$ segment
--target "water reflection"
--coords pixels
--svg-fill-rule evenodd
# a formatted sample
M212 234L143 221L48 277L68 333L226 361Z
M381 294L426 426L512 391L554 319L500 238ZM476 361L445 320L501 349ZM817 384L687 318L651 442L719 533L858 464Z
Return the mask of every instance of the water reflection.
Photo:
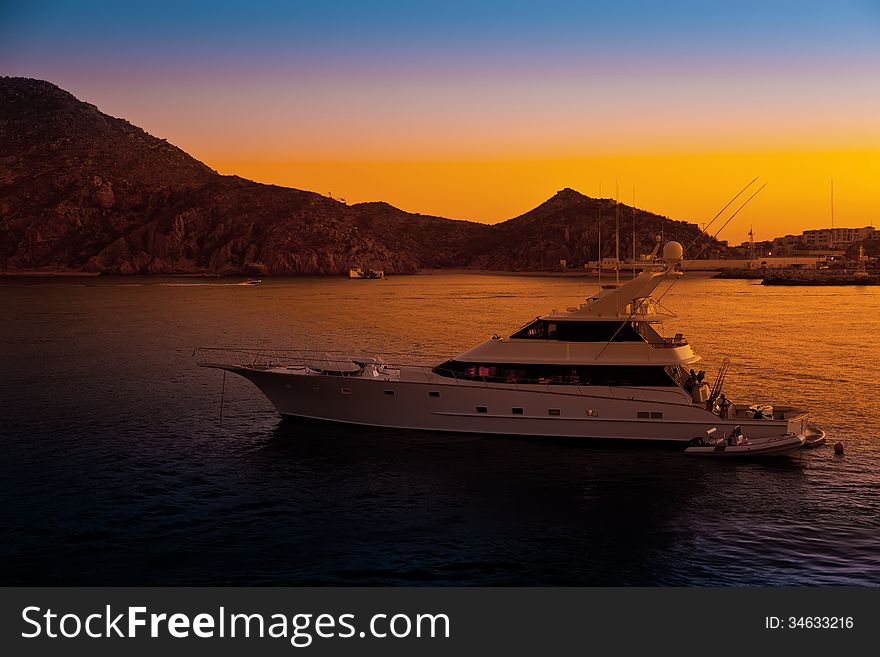
M315 502L327 512L344 513L352 533L363 537L384 521L389 503L418 520L412 524L395 515L393 524L419 541L423 552L447 543L451 536L459 536L457 572L487 584L496 581L482 570L496 557L512 568L517 580L535 583L685 583L701 579L693 558L702 554L700 543L707 522L742 513L743 508L767 508L766 496L799 487L805 473L797 458L758 462L702 461L688 457L675 447L596 445L590 441L502 438L349 427L317 422L284 420L278 424L265 447L270 467L276 467L281 456L294 472L306 462L309 470L324 473ZM380 563L372 565L371 573L391 576ZM716 545L713 552L723 555L728 546ZM746 495L724 493L745 487ZM463 563L480 564L468 572ZM502 553L492 549L495 544L505 546ZM431 577L443 578L444 568Z

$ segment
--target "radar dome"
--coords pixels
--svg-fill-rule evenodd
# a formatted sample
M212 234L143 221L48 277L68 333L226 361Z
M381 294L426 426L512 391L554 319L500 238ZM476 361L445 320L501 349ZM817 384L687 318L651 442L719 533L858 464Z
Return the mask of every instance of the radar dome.
M678 241L670 241L665 244L663 250L663 259L669 263L677 262L681 260L683 256L683 247Z

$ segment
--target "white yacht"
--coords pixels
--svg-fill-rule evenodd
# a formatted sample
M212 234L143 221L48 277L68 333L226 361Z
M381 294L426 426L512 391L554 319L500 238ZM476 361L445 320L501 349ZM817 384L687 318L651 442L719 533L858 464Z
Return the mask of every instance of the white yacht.
M681 334L664 338L660 332L662 321L672 316L651 294L659 284L681 275L682 246L670 241L652 267L646 265L638 276L621 285L605 285L582 305L538 317L506 338L496 336L444 362L429 363L355 354L202 348L196 350L199 365L227 370L251 380L269 399L281 415L371 426L468 433L687 442L715 428L722 435L738 427L752 438L807 433L807 413L791 407L732 403L722 391L726 360L712 385L689 374L700 359Z

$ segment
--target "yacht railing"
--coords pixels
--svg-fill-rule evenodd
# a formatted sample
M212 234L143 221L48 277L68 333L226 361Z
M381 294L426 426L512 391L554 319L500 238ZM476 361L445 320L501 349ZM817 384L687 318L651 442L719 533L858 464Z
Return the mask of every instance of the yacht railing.
M636 329L645 341L654 348L675 348L687 346L688 342L684 337L682 333L678 333L671 337L665 337L659 334L656 330L642 323L638 323Z
M193 353L198 365L205 367L238 367L250 369L264 369L311 366L317 370L333 370L336 365L335 371L340 371L354 364L363 366L374 364L390 368L403 366L432 368L432 363L443 362L449 357L426 354L399 354L386 352L380 355L374 352L359 351L309 350L297 350L265 348L197 347Z
M687 340L683 338L682 334L678 334L673 337L661 337L659 341L656 340L649 342L653 348L676 348L686 346L689 344Z
M449 357L423 354L411 354L352 352L317 350L302 350L254 349L215 347L196 347L193 354L199 366L211 368L238 368L254 370L287 369L307 368L316 375L337 376L361 376L367 366L376 366L380 376L393 377L405 368L407 374L417 379L424 378L425 383L438 384L452 380L455 385L462 385L534 392L538 391L592 397L631 399L635 396L650 401L646 391L642 387L630 386L599 386L608 389L608 395L596 395L596 386L590 386L591 391L585 391L580 384L542 379L524 379L502 380L497 377L474 375L439 367L428 363L445 362ZM623 396L615 395L615 390L620 391Z

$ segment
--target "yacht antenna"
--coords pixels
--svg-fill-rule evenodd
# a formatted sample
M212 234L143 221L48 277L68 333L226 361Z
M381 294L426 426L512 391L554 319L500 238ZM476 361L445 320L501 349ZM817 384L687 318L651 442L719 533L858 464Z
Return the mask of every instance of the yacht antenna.
M602 272L602 247L601 243L602 231L601 202L601 180L600 178L599 187L599 198L597 198L597 223L598 245L598 253L597 257L598 265L598 281L601 286Z
M635 278L636 274L636 238L635 215L635 196L634 185L633 183L632 192L632 205L631 209L632 221L632 277Z
M615 267L616 277L616 283L619 287L620 279L620 262L619 257L620 257L619 210L619 186L616 181L615 206L615 215L616 237Z

